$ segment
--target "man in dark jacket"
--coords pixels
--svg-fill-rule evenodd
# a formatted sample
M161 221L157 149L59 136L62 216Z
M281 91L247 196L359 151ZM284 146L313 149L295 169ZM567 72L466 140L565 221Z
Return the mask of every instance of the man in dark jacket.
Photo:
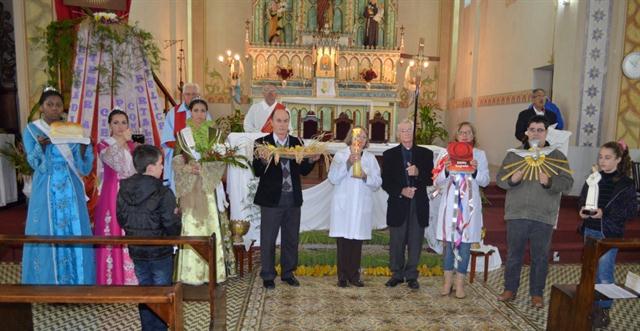
M537 88L532 91L532 105L519 113L515 129L515 136L520 142L524 142L526 136L525 133L527 130L529 121L533 116L540 115L545 117L549 125L558 123L556 114L550 110L545 109L546 96L544 89Z
M181 232L181 219L177 212L175 195L169 188L164 186L162 180L163 163L162 152L156 147L149 145L140 145L133 151L133 161L137 174L121 181L117 199L117 216L118 222L128 236L143 236L147 237L178 236ZM130 245L129 253L134 263L136 276L140 285L168 285L172 284L173 266L173 246L140 246ZM167 330L167 325L145 305L141 303L139 310L143 330Z
M397 147L391 148L383 153L382 180L382 187L388 194L387 223L390 233L390 268L393 276L386 283L386 287L393 287L407 280L408 286L412 289L419 289L417 267L420 257L425 228L428 224L429 214L429 205L426 188L432 184L433 152L428 149L413 145L413 122L406 119L398 124L398 135L400 143ZM408 251L408 257L405 263L405 250Z
M292 160L281 158L276 165L275 160L268 161L268 155L264 154L253 159L253 167L255 175L260 178L254 202L261 207L260 245L261 249L261 263L262 267L260 275L263 280L264 287L272 290L275 286L274 279L276 275L275 266L275 248L278 231L281 230L281 263L282 269L281 280L291 286L300 286L293 273L297 269L298 257L298 244L300 225L300 208L303 202L300 176L309 174L313 168L319 156L304 160L299 164ZM283 108L276 108L272 114L273 133L256 140L257 145L267 144L272 146L293 147L302 145L301 141L297 138L288 134L290 116L287 110Z

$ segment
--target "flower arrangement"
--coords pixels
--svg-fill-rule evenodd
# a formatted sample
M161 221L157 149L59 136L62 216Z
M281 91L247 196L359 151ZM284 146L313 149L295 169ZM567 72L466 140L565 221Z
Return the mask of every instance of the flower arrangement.
M286 80L290 77L293 76L293 69L289 67L285 67L279 66L277 68L277 74L282 80Z
M370 82L378 77L376 72L371 68L367 68L369 69L363 69L360 73L360 75L367 83Z
M240 109L236 109L233 113L227 116L216 118L215 123L222 135L225 136L232 132L244 132L243 127L244 115Z
M117 15L115 13L105 12L98 12L93 14L93 17L96 22L104 24L112 24L119 23L119 19Z
M228 143L221 142L220 133L205 146L197 151L201 154L200 163L211 162L221 162L228 165L239 167L245 169L249 168L249 161L246 156L239 154L239 148L235 146L232 146Z

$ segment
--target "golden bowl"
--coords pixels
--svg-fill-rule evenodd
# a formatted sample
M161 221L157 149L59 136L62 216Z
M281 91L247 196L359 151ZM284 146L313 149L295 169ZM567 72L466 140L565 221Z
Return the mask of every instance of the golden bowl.
M230 223L230 230L233 236L234 243L243 243L243 237L248 231L250 227L250 223L249 221L241 220L231 220Z

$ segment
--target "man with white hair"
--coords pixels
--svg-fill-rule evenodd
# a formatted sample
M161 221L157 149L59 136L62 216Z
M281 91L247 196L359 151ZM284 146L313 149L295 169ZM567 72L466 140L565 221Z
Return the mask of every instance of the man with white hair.
M270 133L273 131L271 121L271 114L279 104L276 100L277 96L277 90L275 86L271 84L268 84L263 87L263 92L264 99L261 101L252 105L245 117L244 122L244 132L257 132ZM280 108L285 108L282 104Z
M382 187L388 194L387 221L390 234L390 268L393 276L385 283L386 287L394 287L406 281L410 289L416 290L420 287L417 279L419 275L417 268L420 258L425 229L428 225L429 219L429 203L426 188L432 185L433 153L430 149L414 145L413 134L414 123L406 118L397 125L397 133L399 145L383 152Z
M170 187L175 193L175 185L173 180L172 167L173 151L175 147L175 141L178 132L186 127L186 120L191 117L191 113L189 109L189 105L193 98L200 95L200 89L198 84L192 83L186 83L183 87L182 94L183 98L183 102L170 109L166 114L164 126L162 130L161 145L164 151L164 173L163 177L165 185ZM207 120L211 119L210 114L207 114Z

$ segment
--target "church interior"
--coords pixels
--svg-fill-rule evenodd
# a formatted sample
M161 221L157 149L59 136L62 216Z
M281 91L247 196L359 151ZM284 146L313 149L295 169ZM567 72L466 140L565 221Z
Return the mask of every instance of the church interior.
M312 172L302 178L302 209L297 276L302 286L290 288L278 279L274 290L266 289L260 277L260 209L252 203L258 181L249 170L229 166L222 179L226 222L245 221L250 225L233 245L235 270L223 282L181 286L178 306L171 316L174 330L544 330L589 329L640 330L640 238L640 216L638 212L625 223L624 237L589 244L579 232L581 195L603 144L612 141L624 144L631 161L630 177L640 202L640 0L0 0L0 147L21 145L30 122L40 120L39 99L49 85L62 95L65 121L80 124L93 144L110 137L109 113L115 106L127 113L133 134L147 144L164 148L163 127L168 125L167 114L184 104L186 87L196 83L209 116L228 144L252 159L254 147L243 144L265 135L243 129L243 121L251 106L267 100L266 89L275 87L276 101L288 108L291 136L326 147L330 157L350 139L354 125L366 129L368 149L381 163L384 152L402 143L400 127L406 119L413 121L413 142L434 151L434 161L458 135L462 121L473 124L475 145L486 153L490 182L482 191L482 246L487 250L471 250L470 275L465 279L466 299L440 295L443 279L442 247L427 228L419 264L421 289L387 287L390 235L385 222L388 195L381 188L373 196L373 238L364 241L360 269L366 287L336 288L336 240L328 235L333 188L327 176L332 162L322 157ZM546 101L555 104L557 123L554 131L573 178L572 186L562 194L549 248L548 269L542 308L532 306L526 289L530 282L531 256L526 249L518 296L504 303L495 299L503 290L508 247L505 213L508 193L496 183L506 154L523 143L513 135L521 111L533 108L540 89ZM18 299L0 294L0 315L17 316L11 330L141 330L136 299L123 302L41 299ZM0 155L0 284L21 284L22 245L35 242L24 238L30 204L47 204L27 197L38 188L12 158ZM614 278L633 298L615 300L606 325L598 327L593 316L594 286L598 257L610 247L619 248ZM90 216L97 202L103 168L95 165L92 174L84 178ZM429 227L435 227L440 202L430 201Z

